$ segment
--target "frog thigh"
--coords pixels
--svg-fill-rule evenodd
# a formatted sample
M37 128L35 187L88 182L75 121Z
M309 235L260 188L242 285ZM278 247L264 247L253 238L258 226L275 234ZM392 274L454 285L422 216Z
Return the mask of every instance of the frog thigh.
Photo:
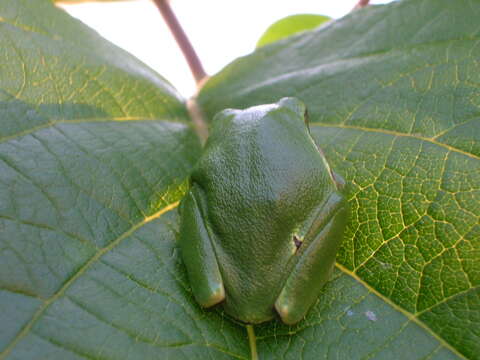
M283 322L287 324L293 324L301 320L306 314L318 297L320 290L329 279L335 263L335 258L342 239L347 215L347 207L343 196L337 193L333 193L323 208L322 216L326 220L325 224L320 227L318 233L302 254L291 274L288 277L280 294L275 303L275 307Z
M200 205L203 200L201 190L195 185L193 185L182 201L180 212L181 217L180 224L179 244L183 261L186 267L191 286L195 297L198 303L204 307L210 307L224 300L225 296L225 291L215 252L212 245L212 240L206 226Z

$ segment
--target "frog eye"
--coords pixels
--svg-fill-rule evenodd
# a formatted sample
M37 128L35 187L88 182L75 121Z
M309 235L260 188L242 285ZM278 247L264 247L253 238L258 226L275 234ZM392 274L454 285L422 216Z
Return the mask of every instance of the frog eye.
M303 242L302 241L297 235L293 235L293 241L296 248L296 252L295 250L296 253L300 247L301 246Z

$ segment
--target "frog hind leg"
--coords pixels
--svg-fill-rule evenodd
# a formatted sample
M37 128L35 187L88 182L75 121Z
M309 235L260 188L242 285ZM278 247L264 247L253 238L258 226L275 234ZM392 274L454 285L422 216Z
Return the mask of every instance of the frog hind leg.
M342 195L338 193L333 193L323 206L318 219L315 232L316 232L308 246L301 254L296 266L288 277L275 303L275 308L284 323L289 324L293 324L299 321L305 316L309 309L317 299L321 289L329 279L335 263L335 257L340 245L342 239L347 217L347 207L346 202Z
M215 252L212 244L212 240L202 215L203 210L201 206L203 199L201 190L195 183L190 189L182 201L180 208L180 221L179 244L183 261L186 267L189 280L196 300L203 307L211 307L223 301L225 297L225 291Z

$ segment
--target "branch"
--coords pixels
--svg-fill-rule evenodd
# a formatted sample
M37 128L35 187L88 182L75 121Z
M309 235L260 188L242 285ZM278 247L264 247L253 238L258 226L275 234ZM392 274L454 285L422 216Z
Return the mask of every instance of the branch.
M171 8L168 0L153 0L156 5L180 48L188 64L197 84L197 87L200 87L201 82L206 76L206 75L201 62L188 38Z

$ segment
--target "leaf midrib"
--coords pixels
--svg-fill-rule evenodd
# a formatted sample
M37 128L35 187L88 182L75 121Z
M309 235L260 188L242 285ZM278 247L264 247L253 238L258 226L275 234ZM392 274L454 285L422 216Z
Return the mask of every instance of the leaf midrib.
M385 135L389 135L397 137L407 137L412 138L430 143L441 147L446 149L450 152L454 152L462 154L468 157L473 159L480 160L480 156L474 154L440 142L435 140L434 138L430 138L413 134L404 133L398 132L391 130L382 129L368 128L353 125L337 124L311 123L310 122L310 126L314 126L336 128L361 131L368 132L380 133Z
M174 209L179 205L179 201L178 201L168 205L154 214L145 218L141 221L119 236L107 246L98 251L72 276L68 279L60 289L44 302L34 314L30 320L10 343L0 355L0 360L6 359L8 355L19 342L22 339L29 334L33 326L40 318L49 306L61 297L69 287L91 267L95 263L104 255L113 249L133 233L146 224L158 218L167 212Z
M356 274L337 262L335 265L341 272L351 277L360 284L364 286L367 290L378 297L383 301L394 309L402 314L410 321L418 325L438 341L440 345L444 346L446 348L451 351L460 358L465 360L468 359L455 348L439 335L435 332L416 316L418 314L413 314L399 306L390 299L386 297L362 279Z
M190 124L184 121L165 119L156 118L140 117L129 116L125 117L112 117L90 118L86 118L63 120L56 120L50 121L45 123L4 137L0 137L0 144L18 138L34 133L41 130L53 127L60 124L77 124L88 123L129 122L140 122L142 121L147 122L152 121L150 122L158 121L179 124L189 125Z

